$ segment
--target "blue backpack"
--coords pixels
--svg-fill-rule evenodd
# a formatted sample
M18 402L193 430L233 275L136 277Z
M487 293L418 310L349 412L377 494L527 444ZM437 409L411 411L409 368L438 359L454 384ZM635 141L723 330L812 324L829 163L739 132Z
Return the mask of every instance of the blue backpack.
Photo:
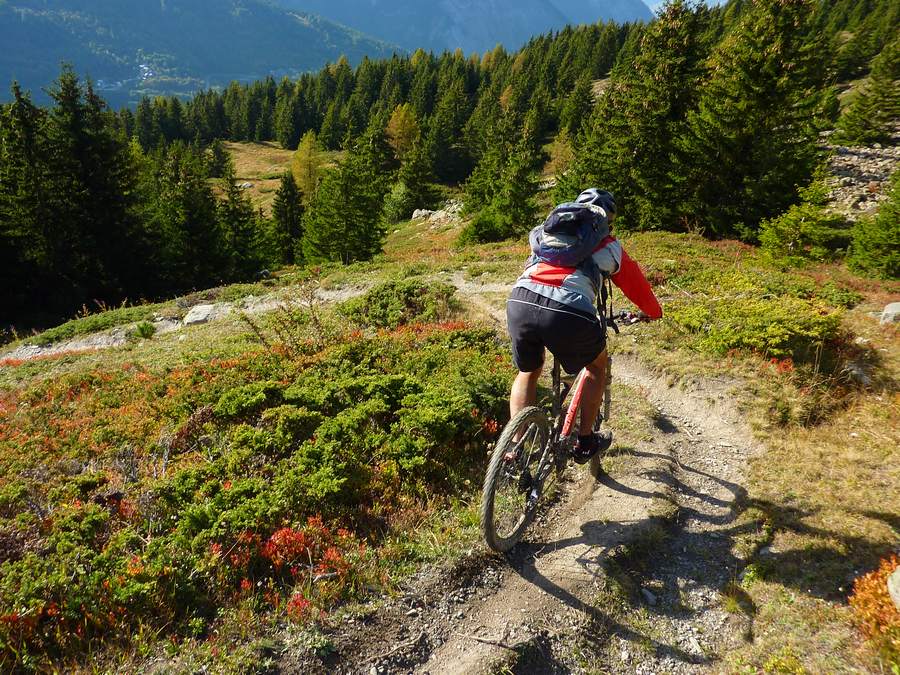
M587 273L598 284L601 277L599 269L591 256L601 243L610 233L609 221L603 209L599 207L575 202L560 204L550 214L543 224L533 229L529 237L532 253L529 263L540 262L556 266L580 268Z

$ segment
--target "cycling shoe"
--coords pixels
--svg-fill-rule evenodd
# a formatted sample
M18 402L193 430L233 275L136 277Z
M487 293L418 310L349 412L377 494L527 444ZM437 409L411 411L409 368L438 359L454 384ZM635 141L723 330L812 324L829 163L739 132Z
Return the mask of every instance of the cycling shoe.
M604 452L610 448L613 440L612 432L608 430L601 430L592 434L587 441L583 443L580 437L571 453L573 460L578 464L586 464L596 455L600 452Z

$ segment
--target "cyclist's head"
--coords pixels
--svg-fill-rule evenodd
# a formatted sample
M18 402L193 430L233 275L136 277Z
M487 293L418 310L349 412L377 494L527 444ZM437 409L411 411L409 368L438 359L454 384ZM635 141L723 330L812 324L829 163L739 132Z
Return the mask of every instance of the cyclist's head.
M610 223L615 219L616 213L616 207L614 195L607 191L596 188L588 188L577 197L576 202L584 204L589 204L601 207L607 213Z

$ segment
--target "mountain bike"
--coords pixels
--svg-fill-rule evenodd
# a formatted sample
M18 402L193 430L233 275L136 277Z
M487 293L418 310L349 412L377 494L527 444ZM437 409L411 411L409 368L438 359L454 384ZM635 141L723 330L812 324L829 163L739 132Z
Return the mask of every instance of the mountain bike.
M578 433L581 396L586 374L586 369L574 376L563 375L559 361L554 358L552 370L552 387L549 406L532 406L521 411L505 426L495 447L484 480L481 507L481 526L486 545L495 552L506 553L515 546L533 520L554 474L559 478L567 467ZM610 419L611 407L612 357L608 357L607 380L602 409L594 425L594 432ZM631 325L644 320L642 316L624 311L604 317L606 326L619 334L618 324Z

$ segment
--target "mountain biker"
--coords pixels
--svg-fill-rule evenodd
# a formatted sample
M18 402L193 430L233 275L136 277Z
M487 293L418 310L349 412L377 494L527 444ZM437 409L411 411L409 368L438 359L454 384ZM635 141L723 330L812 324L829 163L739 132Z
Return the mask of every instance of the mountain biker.
M608 358L606 348L606 332L604 322L597 317L596 306L599 279L584 265L565 267L548 264L532 256L524 272L514 285L507 303L508 330L511 338L514 364L519 371L512 388L510 399L511 417L536 402L536 387L543 368L545 347L557 358L567 373L574 374L585 368L587 372L581 399L580 430L592 430L604 395ZM590 258L602 274L608 275L616 285L641 311L646 319L662 318L662 309L640 267L627 255L618 241L610 232L595 249ZM595 433L580 434L572 456L578 464L586 463L596 454L609 448L612 442L612 432L605 430ZM615 196L606 191L590 187L578 196L577 203L600 208L610 227L616 216Z

